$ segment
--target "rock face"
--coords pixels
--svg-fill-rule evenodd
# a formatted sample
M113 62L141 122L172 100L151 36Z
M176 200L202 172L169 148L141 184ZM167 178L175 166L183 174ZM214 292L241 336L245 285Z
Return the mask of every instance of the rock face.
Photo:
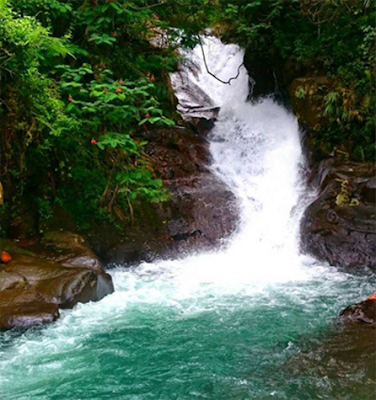
M198 134L205 135L212 128L217 117L220 109L214 102L207 93L206 93L197 85L189 79L184 72L182 72L173 74L171 82L174 90L178 98L178 102L177 109L182 116L184 120L188 122ZM193 70L195 70L194 64L192 66Z
M371 163L354 163L333 158L321 162L312 173L315 184L319 189L318 197L306 210L301 223L301 241L303 250L321 260L328 262L332 265L353 268L366 266L374 270L376 269L376 230L375 207L375 191L376 187L375 172L375 166Z
M46 258L67 267L87 268L99 273L103 272L103 267L94 253L87 245L83 237L74 233L61 231L53 231L51 232L47 232L42 238L41 243L47 251L43 253Z
M341 312L339 316L340 320L347 322L353 322L365 324L373 326L376 326L376 299L367 298L366 300L348 307Z
M17 327L27 328L36 325L52 322L59 318L59 309L57 304L47 303L39 293L32 289L23 289L11 289L0 292L0 329L7 329Z
M196 134L189 129L183 128L159 129L144 132L142 139L152 142L145 149L156 172L163 180L165 187L169 190L170 198L167 202L159 204L151 204L143 203L135 207L134 225L128 224L125 237L120 240L108 226L90 238L91 245L106 263L113 263L132 264L143 260L150 261L156 258L176 258L189 251L206 249L218 246L222 243L222 239L231 234L237 225L237 202L231 191L210 170L210 158L209 145L206 139Z
M6 240L1 240L1 248L12 254L12 259L9 263L0 265L0 329L16 327L27 327L56 320L59 316L59 308L71 308L79 302L97 301L113 291L112 277L105 273L98 260L86 246L83 239L79 236L63 232L55 232L45 236L40 243L29 245L27 250L18 246L13 242Z

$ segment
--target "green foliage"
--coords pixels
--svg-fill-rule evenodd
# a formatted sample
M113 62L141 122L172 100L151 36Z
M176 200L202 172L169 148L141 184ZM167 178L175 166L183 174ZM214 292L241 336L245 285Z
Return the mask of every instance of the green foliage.
M375 10L370 1L358 0L295 0L285 1L279 0L243 2L227 0L219 0L221 12L217 14L217 19L223 27L222 34L225 39L235 41L248 49L248 63L254 66L258 63L269 64L279 74L280 84L288 86L293 78L326 76L332 80L333 84L324 95L319 87L313 96L321 100L325 111L326 123L320 132L316 132L316 140L321 141L325 147L332 148L340 143L344 144L351 153L351 157L358 160L374 158L375 151L374 142L375 116L374 110L375 94ZM294 94L301 99L305 96L303 87Z
M298 86L295 91L295 96L300 99L304 99L306 97L307 93L306 88L302 87L303 86Z
M0 179L3 183L5 188L5 196L8 201L10 196L15 199L23 195L28 188L29 167L30 157L35 147L43 147L45 138L51 135L59 135L69 131L72 122L64 113L64 104L59 98L59 94L54 80L50 77L43 73L43 66L49 67L55 58L61 58L69 53L65 45L65 38L51 38L50 31L33 17L20 15L12 10L7 1L0 1L0 111L1 125L1 160Z
M87 227L87 221L129 214L133 217L133 203L140 199L157 202L166 200L167 194L144 154L143 148L146 142L139 138L139 132L156 125L174 126L175 107L167 86L168 73L176 69L178 60L176 46L172 40L167 47L155 47L151 41L163 32L175 35L177 26L185 44L192 45L200 28L208 23L203 10L186 21L180 10L201 9L196 0L148 4L145 0L128 1L34 0L0 0L0 81L1 154L0 181L4 184L6 206L11 205L11 213L15 213L22 196L28 195L38 208L42 219L49 217L54 204L62 206L74 214L81 227Z
M38 208L42 219L49 218L55 203L72 212L82 227L88 227L88 221L118 218L127 214L133 220L133 204L139 201L163 202L167 197L161 181L156 177L143 149L145 145L141 133L155 125L174 126L175 106L168 78L169 72L176 70L179 57L176 46L194 47L198 40L198 34L210 25L226 39L235 41L249 49L251 61L267 62L282 70L287 65L294 66L294 77L309 77L326 76L332 84L318 88L316 93L307 92L305 87L297 87L295 95L300 99L311 97L322 101L322 116L326 123L315 140L329 150L344 143L352 158L363 160L370 159L374 156L374 65L375 15L369 1L309 0L271 1L191 0L162 1L132 0L0 0L0 87L1 149L0 181L4 187L5 206L11 215L16 214L21 197L27 195ZM169 37L160 47L154 44L162 37Z

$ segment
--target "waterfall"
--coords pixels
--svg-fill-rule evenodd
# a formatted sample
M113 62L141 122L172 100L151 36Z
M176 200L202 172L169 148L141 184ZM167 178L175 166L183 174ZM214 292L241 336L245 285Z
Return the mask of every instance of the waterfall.
M209 71L225 81L240 73L238 78L226 86L207 73L200 47L186 53L188 67L172 77L182 112L188 118L201 113L206 116L217 115L217 121L209 137L213 172L232 190L239 202L240 224L222 249L175 260L146 263L130 268L120 266L112 272L116 291L99 302L78 305L72 310L61 310L61 319L51 325L22 334L10 332L0 333L0 399L18 399L167 399L189 400L194 399L317 399L317 392L322 398L362 400L373 396L374 380L365 367L345 363L338 357L339 341L334 341L333 351L327 355L322 334L344 305L371 293L375 278L350 276L299 254L299 220L308 195L300 173L304 165L297 121L293 115L270 99L248 103L249 77L242 63L244 53L238 46L222 44L217 38L207 38L203 44ZM298 357L307 348L306 360ZM348 345L345 359L354 349Z
M256 102L247 102L250 79L243 64L244 51L236 45L225 45L216 37L207 37L202 47L198 46L192 51L185 54L188 66L182 72L173 74L172 81L179 101L184 105L191 104L196 112L200 113L200 103L195 105L197 88L201 89L210 99L201 105L206 111L209 105L220 110L215 126L209 136L211 153L213 157L212 171L224 181L237 197L240 205L241 221L228 249L220 257L221 272L226 276L225 280L233 278L235 268L242 283L246 277L253 280L257 277L269 280L300 279L305 273L302 267L303 259L299 254L299 221L304 204L302 197L307 191L301 177L304 163L300 141L299 127L295 116L269 98ZM216 280L220 269L217 263L214 274ZM227 263L231 263L232 268L228 270ZM182 114L189 118L191 113ZM235 75L239 72L237 79L232 79Z

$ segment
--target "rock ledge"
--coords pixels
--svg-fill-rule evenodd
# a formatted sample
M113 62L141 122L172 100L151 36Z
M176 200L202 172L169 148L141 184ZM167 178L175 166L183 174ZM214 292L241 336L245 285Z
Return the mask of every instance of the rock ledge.
M7 329L15 327L28 327L54 321L59 317L59 308L71 308L80 302L97 301L114 291L111 275L106 273L94 253L89 249L81 236L66 232L48 232L39 243L31 243L23 242L22 246L15 241L1 239L0 245L2 250L11 253L12 259L8 264L0 264L0 329Z

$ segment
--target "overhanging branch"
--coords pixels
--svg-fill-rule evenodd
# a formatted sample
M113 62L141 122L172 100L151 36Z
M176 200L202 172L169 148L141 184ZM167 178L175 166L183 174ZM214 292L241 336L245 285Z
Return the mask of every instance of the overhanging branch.
M244 64L244 62L240 64L237 71L237 75L233 77L226 81L223 80L219 78L214 74L210 71L207 62L206 57L203 46L202 41L200 36L199 38L199 42L202 54L205 67L208 74L220 82L224 84L231 84L232 79L233 80L235 80L239 77L241 68Z

